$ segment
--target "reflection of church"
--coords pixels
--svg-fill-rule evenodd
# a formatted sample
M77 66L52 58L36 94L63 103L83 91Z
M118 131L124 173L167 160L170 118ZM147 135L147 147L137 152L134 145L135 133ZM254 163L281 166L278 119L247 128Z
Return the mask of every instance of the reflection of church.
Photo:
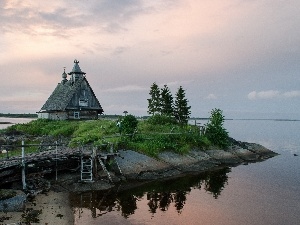
M67 75L64 70L62 76L62 80L57 86L46 102L38 113L38 117L41 118L56 120L77 119L97 119L99 114L103 114L103 110L96 96L87 80L85 75L86 73L82 72L79 66L79 61L74 60L74 65L72 71L67 74L70 76L69 80L67 79Z

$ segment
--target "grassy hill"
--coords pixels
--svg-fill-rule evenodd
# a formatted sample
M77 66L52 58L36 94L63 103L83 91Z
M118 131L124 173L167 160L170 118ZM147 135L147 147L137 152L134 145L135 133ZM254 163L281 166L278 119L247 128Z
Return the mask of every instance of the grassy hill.
M182 154L186 153L191 149L195 148L200 149L206 149L210 147L211 143L205 135L201 135L197 126L191 125L181 125L171 120L155 120L151 119L143 120L139 120L136 128L134 132L129 134L120 129L117 125L117 120L105 119L89 121L54 121L42 119L38 119L25 124L18 124L11 126L5 130L5 134L24 134L36 136L41 136L45 135L54 137L58 139L62 137L69 140L68 146L73 147L84 145L92 145L104 150L113 145L114 149L129 149L141 152L151 156L155 156L160 152L167 150Z

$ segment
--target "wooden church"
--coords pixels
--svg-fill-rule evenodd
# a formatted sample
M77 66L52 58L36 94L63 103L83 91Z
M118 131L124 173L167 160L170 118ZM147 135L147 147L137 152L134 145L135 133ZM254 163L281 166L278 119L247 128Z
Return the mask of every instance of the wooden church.
M99 102L86 78L86 73L82 72L79 66L79 61L74 60L74 65L72 71L68 74L70 77L68 81L67 76L64 69L62 76L62 80L57 86L46 102L38 113L38 118L41 118L55 120L85 119L98 119L98 115L102 114L103 110Z

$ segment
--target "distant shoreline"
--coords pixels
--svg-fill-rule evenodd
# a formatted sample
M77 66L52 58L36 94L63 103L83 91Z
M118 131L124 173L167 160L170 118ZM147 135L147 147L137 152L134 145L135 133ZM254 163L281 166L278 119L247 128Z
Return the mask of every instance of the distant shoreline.
M259 121L300 121L300 119L224 119L227 120L253 120L256 121L254 120Z
M0 124L14 124L10 122L1 122L0 120Z
M261 121L300 121L300 119L249 119L245 118L239 119L228 118L224 118L224 120L246 120ZM209 118L189 118L190 121L197 120L209 120Z
M17 114L7 113L3 114L5 113L0 113L0 117L13 118L36 118L39 116L36 114L30 114L30 113L28 114L24 114L26 113L22 114Z
M38 118L38 115L36 114L29 113L27 114L23 113L18 114L10 113L0 113L0 117L13 118ZM236 120L261 121L289 121L293 122L296 121L300 121L300 119L250 119L244 118L240 119L228 118L223 119L226 120ZM192 117L188 119L190 120L188 121L199 120L209 120L209 118L199 117ZM102 118L117 118L123 115L101 115ZM9 122L1 122L1 124L9 124ZM141 118L146 118L149 116L141 116Z

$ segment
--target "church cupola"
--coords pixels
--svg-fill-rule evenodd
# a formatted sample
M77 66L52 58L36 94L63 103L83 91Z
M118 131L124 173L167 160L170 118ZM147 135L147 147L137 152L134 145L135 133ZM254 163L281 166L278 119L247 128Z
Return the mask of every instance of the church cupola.
M84 75L87 73L82 72L79 66L79 61L75 59L74 61L74 65L72 71L69 73L67 74L71 75L71 79L74 83L75 82Z
M64 71L62 75L62 79L61 83L64 84L68 81L67 79L67 75L65 71L65 67L64 66Z

